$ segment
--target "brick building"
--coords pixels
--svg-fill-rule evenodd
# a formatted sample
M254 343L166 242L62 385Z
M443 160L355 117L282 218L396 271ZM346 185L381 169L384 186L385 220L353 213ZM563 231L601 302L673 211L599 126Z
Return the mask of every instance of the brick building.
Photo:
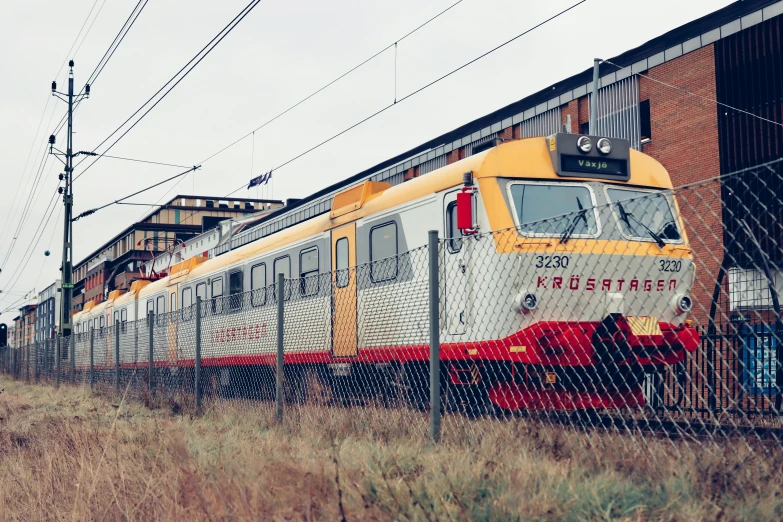
M101 302L114 289L128 289L133 280L143 276L143 264L149 262L157 255L169 248L186 241L217 225L222 220L239 218L282 206L282 201L235 198L228 200L206 196L194 196L178 195L146 216L138 222L130 225L74 266L73 310L78 311L88 302Z

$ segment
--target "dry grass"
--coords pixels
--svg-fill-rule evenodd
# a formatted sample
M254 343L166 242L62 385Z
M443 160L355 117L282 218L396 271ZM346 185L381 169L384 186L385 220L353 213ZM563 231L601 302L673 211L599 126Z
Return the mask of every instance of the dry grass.
M23 385L0 377L0 469L0 520L512 520L781 520L783 508L780 456L742 450L694 454L694 445L616 435L589 436L519 420L508 422L486 420L446 424L443 444L431 445L422 434L426 429L425 418L394 411L348 410L307 407L289 412L283 426L275 425L272 408L221 403L200 417L173 414L168 410L148 410L138 403L118 405L78 388Z

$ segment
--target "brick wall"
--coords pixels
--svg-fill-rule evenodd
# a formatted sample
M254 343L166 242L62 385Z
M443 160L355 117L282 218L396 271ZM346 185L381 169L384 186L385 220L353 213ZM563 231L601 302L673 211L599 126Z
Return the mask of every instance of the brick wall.
M716 98L714 47L710 45L648 70L649 78L640 77L640 100L650 100L652 141L644 146L643 151L658 160L668 171L675 187L715 178L721 174L718 147L717 109L714 103L652 81L652 79L676 86L712 99ZM697 279L693 295L694 305L694 318L705 325L709 311L714 284L723 255L720 182L713 181L691 188L679 191L677 195L686 230L697 261Z

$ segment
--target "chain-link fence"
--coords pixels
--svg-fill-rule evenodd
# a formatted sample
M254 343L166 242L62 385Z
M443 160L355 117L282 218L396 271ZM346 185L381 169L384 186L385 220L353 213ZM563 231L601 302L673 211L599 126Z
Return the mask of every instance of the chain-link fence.
M248 292L240 291L170 312L1 351L2 371L31 382L77 383L107 394L171 407L173 411L229 406L317 423L327 409L352 411L389 426L402 425L437 439L443 429L478 435L502 422L522 416L532 421L585 432L585 444L595 444L599 435L618 445L645 449L655 438L678 439L687 447L728 447L735 452L766 452L781 445L781 323L779 291L783 284L782 209L768 170L756 169L664 192L595 183L521 183L510 188L508 200L516 225L494 232L453 233L443 240L431 232L429 245L357 266L282 281ZM543 213L554 216L543 220L527 219Z

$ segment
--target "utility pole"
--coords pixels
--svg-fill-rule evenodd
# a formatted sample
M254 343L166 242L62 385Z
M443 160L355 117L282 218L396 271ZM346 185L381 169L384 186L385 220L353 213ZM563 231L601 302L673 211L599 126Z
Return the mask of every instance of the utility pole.
M57 92L56 80L51 83L52 95L68 103L67 132L67 143L65 152L60 151L54 147L56 138L53 134L49 137L50 153L58 157L64 156L65 173L60 175L63 185L59 190L63 195L64 213L63 247L61 268L62 276L61 290L62 288L60 327L60 336L70 336L72 329L72 320L73 268L73 231L72 227L73 199L73 158L79 154L73 152L73 113L74 105L84 99L88 98L90 93L90 85L86 84L83 93L74 94L74 78L73 74L74 60L69 60L68 93Z

